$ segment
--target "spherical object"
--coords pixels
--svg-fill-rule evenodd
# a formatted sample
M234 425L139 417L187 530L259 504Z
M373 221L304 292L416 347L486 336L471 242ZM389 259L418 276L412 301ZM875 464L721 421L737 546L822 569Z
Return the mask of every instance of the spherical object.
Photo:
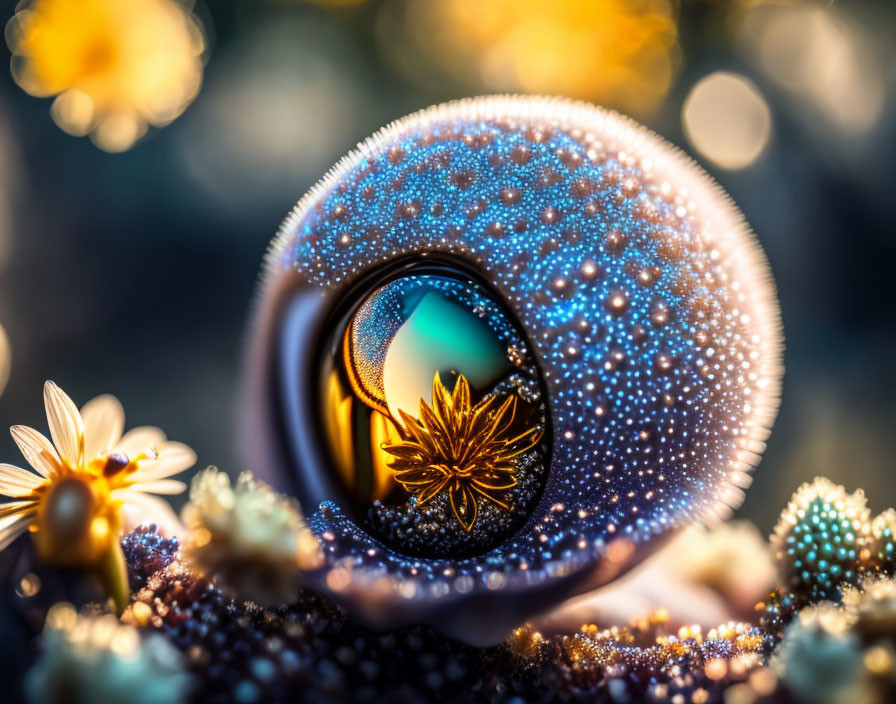
M743 76L725 72L716 72L705 77L693 86L684 103L682 110L682 121L687 138L699 153L713 163L725 169L739 169L750 165L759 157L768 142L771 132L771 117L768 105L754 84Z
M715 184L679 151L625 118L582 104L539 98L493 97L439 106L392 124L339 163L294 209L271 248L253 330L246 419L248 462L270 482L297 493L309 526L322 540L325 560L319 586L378 625L421 620L472 642L494 641L530 614L565 596L612 579L662 543L664 536L684 524L725 514L739 502L776 412L781 370L780 316L763 257L737 210ZM464 420L476 417L485 429L476 436L503 449L490 450L492 459L516 453L511 441L537 441L531 466L485 464ZM407 509L376 505L379 477L402 485ZM415 523L409 507L415 497L418 504L449 507ZM460 545L456 523L490 528ZM498 414L506 402L518 411L516 436ZM514 498L512 487L534 476L531 495Z

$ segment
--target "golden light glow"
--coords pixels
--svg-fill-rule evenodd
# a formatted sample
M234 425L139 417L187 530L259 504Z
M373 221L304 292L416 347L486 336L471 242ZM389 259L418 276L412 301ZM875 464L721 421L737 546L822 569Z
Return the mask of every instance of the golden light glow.
M369 421L370 475L360 472L355 443L355 430L353 426L354 405L352 395L346 394L337 372L333 371L328 374L324 391L325 397L324 429L337 471L346 487L357 487L359 483L369 487L370 500L385 500L397 485L389 465L392 458L382 449L384 444L399 441L400 437L392 419L376 410L371 410Z
M750 165L759 157L768 142L771 131L771 114L766 101L752 82L740 75L719 71L704 77L693 86L684 103L682 110L682 121L687 138L699 153L722 168L739 169Z
M64 131L77 136L89 135L100 148L114 153L129 149L146 131L148 125L163 126L177 118L198 93L202 75L201 56L206 45L200 23L183 4L172 0L32 0L21 5L7 26L6 37L13 56L11 67L14 79L27 93L39 97L58 95L51 108L51 116Z
M586 99L633 113L646 113L658 104L670 87L678 66L679 50L673 3L665 0L467 0L393 0L385 5L379 21L380 43L402 70L412 72L413 77L427 83L437 79L432 69L465 85L478 82L484 90L540 93Z
M540 434L532 428L514 437L510 433L515 418L516 396L510 395L496 408L494 395L475 405L471 404L469 383L463 375L459 376L453 392L449 393L436 372L433 384L432 407L420 398L420 418L415 418L399 409L404 426L401 442L383 445L383 450L393 456L390 466L397 481L410 493L417 497L419 505L427 503L444 492L448 493L453 513L466 532L471 531L477 516L477 498L482 497L506 510L511 508L503 498L503 493L517 484L515 459L533 447L540 440Z
M391 445L401 441L401 437L397 428L391 418L376 411L372 411L370 419L370 445L372 460L372 480L371 495L374 500L382 500L386 499L396 484L391 467L392 457L383 449L385 445Z
M347 485L352 482L355 471L354 449L351 423L352 411L352 398L344 394L339 379L338 372L332 371L327 378L325 407L330 411L324 414L325 429L338 471Z
M117 539L124 529L126 511L135 509L141 513L139 521L148 513L155 522L164 523L167 515L174 515L167 503L148 494L177 494L185 489L184 483L168 478L194 465L196 457L191 449L179 443L169 442L158 428L136 428L123 435L124 413L118 400L109 395L97 397L79 410L65 393L52 382L46 382L44 398L52 442L36 430L25 426L13 426L10 432L33 471L0 463L0 494L14 500L0 505L0 550L4 549L23 532L31 531L40 558L52 565L95 569L100 572L121 609L126 605L129 593L121 548Z

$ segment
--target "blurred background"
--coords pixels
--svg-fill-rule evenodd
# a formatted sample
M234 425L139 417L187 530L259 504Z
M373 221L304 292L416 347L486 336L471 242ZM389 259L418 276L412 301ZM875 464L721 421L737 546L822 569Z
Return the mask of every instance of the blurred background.
M23 7L1 0L12 69L0 74L0 428L19 422L45 428L40 385L55 379L79 404L104 391L118 395L128 412L128 425L157 424L198 451L200 467L213 463L233 473L244 468L234 446L238 383L249 309L263 254L279 223L298 198L347 150L388 121L448 98L501 91L555 94L584 99L628 113L692 155L725 187L743 210L767 252L779 288L787 341L784 397L779 420L740 515L753 519L767 533L796 485L819 474L867 492L874 512L896 503L896 284L896 184L896 5L892 1L634 0L215 0L196 5L164 0L40 0ZM7 435L0 438L0 460L20 462L20 455ZM86 57L81 77L66 56L71 44ZM153 51L140 39L155 36Z

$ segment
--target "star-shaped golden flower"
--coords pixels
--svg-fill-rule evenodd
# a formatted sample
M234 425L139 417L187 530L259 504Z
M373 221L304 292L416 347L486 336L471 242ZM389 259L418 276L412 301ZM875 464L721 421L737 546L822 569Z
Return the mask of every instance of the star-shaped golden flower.
M399 410L404 429L400 429L402 440L394 444L383 444L383 450L395 458L389 462L395 479L409 492L417 497L418 505L425 504L446 490L455 516L466 532L471 531L477 516L477 497L483 497L506 510L511 510L502 494L517 484L517 458L537 444L542 434L533 428L515 436L511 434L516 414L516 395L510 395L498 406L494 395L475 405L471 404L469 383L463 375L459 376L453 392L449 393L437 373L434 378L431 407L421 398L419 419Z

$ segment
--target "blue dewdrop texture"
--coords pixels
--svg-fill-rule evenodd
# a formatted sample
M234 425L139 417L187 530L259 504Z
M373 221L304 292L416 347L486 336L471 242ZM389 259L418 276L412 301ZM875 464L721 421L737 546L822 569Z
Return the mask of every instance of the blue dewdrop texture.
M344 285L396 258L440 252L462 258L498 291L529 337L546 384L553 435L549 477L541 502L515 537L484 555L459 561L405 557L382 546L354 524L334 502L305 508L309 525L322 538L331 565L345 563L395 576L448 584L447 589L499 588L522 569L528 582L562 576L603 556L610 540L622 536L642 544L673 527L715 512L723 503L738 452L750 446L749 439L769 425L760 384L778 372L766 351L777 330L763 330L752 299L739 294L750 287L771 287L767 280L738 258L755 247L745 227L741 253L715 249L715 233L701 224L686 192L644 173L643 162L601 141L601 135L532 118L465 120L448 118L413 124L359 158L288 227L278 265L337 299Z

